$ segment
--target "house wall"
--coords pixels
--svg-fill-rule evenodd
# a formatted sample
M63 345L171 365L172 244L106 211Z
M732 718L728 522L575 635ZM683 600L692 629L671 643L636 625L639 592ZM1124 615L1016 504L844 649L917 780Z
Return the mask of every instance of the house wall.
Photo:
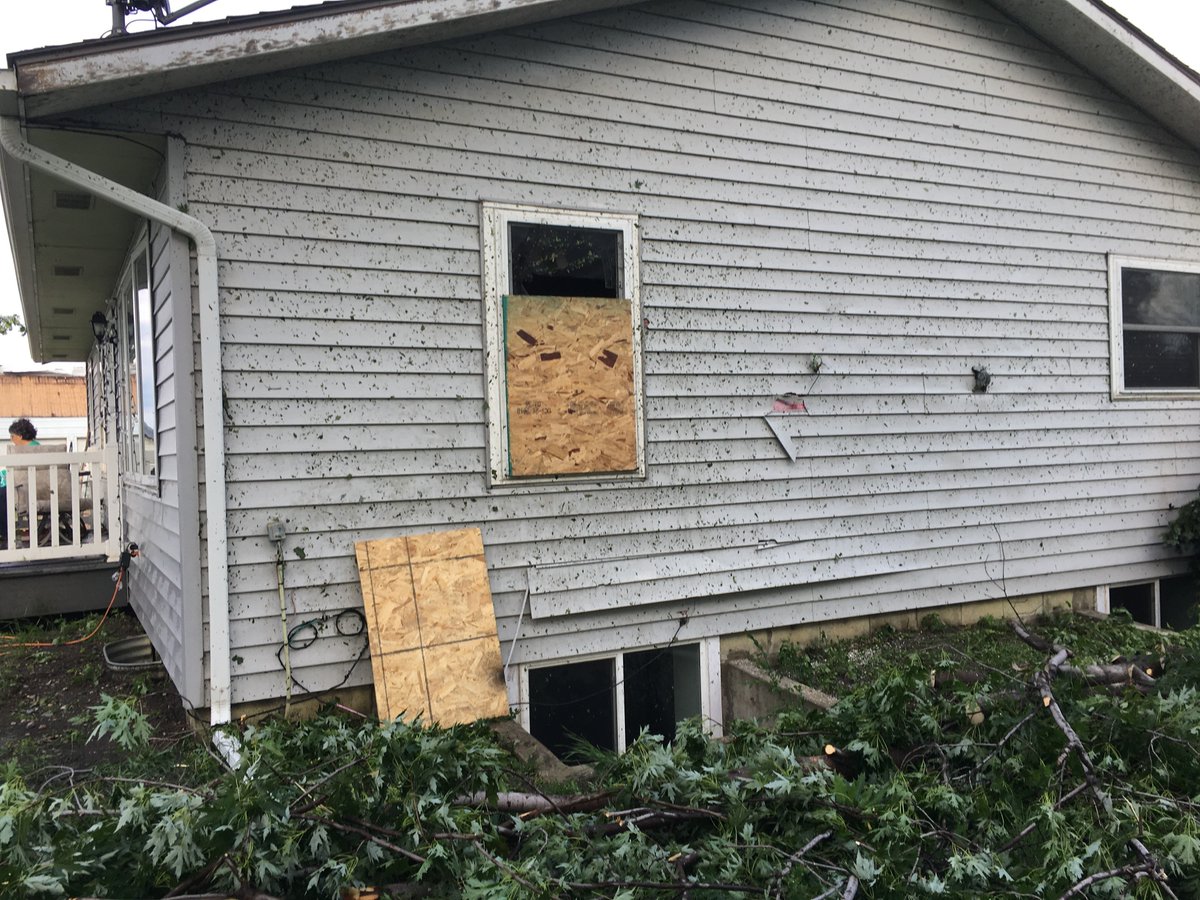
M129 600L186 703L196 707L207 703L202 675L201 608L198 551L199 510L195 452L195 412L192 367L190 266L187 241L159 225L151 224L149 234L155 341L156 420L158 477L155 486L124 476L121 489L123 540L139 544L139 553L128 573ZM158 201L176 206L183 188L182 144L170 141L166 160L153 192Z
M106 120L181 135L186 142L187 208L216 231L221 270L235 702L280 695L278 599L267 518L287 521L285 592L292 623L313 621L326 637L290 655L299 681L311 690L370 680L356 638L335 636L331 616L360 605L353 542L471 524L482 527L504 653L521 662L819 620L1078 588L1183 570L1159 543L1170 505L1189 499L1200 477L1200 421L1195 400L1110 401L1106 253L1200 261L1200 172L1197 154L981 0L908 2L743 0L719 5L679 0L130 103ZM641 216L648 475L644 482L492 489L485 484L479 200L635 212ZM763 418L775 393L805 393L809 415L787 420L799 457L789 461ZM971 392L973 365L994 374L988 393Z

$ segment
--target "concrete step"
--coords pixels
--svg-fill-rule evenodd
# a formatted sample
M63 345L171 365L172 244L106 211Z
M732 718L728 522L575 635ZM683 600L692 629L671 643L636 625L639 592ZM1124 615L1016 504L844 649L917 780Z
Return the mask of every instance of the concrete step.
M114 589L112 577L118 566L103 557L95 558L0 564L0 619L14 619L103 610L108 604ZM125 606L127 602L126 592L123 588L115 606Z

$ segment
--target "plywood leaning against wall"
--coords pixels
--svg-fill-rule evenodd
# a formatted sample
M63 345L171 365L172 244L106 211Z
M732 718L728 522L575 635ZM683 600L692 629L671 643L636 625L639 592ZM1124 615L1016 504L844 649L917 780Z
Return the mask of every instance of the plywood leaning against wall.
M625 472L637 469L637 445L633 389L632 324L628 299L547 297L511 295L504 298L508 433L511 475L519 476Z
M367 624L378 717L386 721L402 715L446 726L509 714L500 656L499 643L480 530L473 528L356 543L356 553Z

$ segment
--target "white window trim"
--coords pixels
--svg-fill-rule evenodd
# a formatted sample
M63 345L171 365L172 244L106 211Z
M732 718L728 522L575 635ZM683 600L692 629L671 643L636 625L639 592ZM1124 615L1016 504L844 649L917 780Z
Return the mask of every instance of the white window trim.
M1153 258L1125 256L1110 254L1108 258L1110 346L1110 395L1112 400L1169 399L1200 399L1200 387L1192 388L1156 389L1126 388L1124 384L1124 332L1122 286L1121 272L1123 268L1140 268L1196 274L1200 274L1200 264Z
M118 353L114 354L117 368L114 381L120 394L117 420L119 449L122 457L121 482L157 496L160 488L158 469L160 464L157 410L157 384L154 385L155 399L154 445L155 471L152 475L144 472L144 455L136 470L132 465L135 441L141 439L139 418L139 434L134 435L132 412L129 408L127 377L131 369L128 353L128 339L125 303L132 304L135 323L139 322L140 311L133 293L134 278L133 267L143 256L147 263L152 315L154 277L148 231L144 229L134 242L117 281L113 305L117 326ZM155 358L151 360L151 373L157 370L157 333L152 344ZM140 368L135 374L139 382L139 398L143 389ZM150 328L154 331L153 320Z
M642 479L646 476L642 349L643 327L640 278L640 245L637 215L631 214L561 209L486 201L481 203L481 238L482 278L485 312L485 365L487 403L487 466L489 487L541 485L564 482L624 481ZM632 361L634 376L635 435L637 463L634 472L592 473L514 478L508 474L507 407L505 387L504 331L501 298L506 291L510 268L508 225L514 222L621 231L623 235L623 292L629 300L632 329Z
M625 719L624 680L624 653L656 649L665 650L672 645L628 648L621 651L573 656L568 659L548 660L518 665L516 679L509 679L509 704L518 708L520 725L528 732L531 727L531 702L528 673L533 669L600 660L614 660L614 693L617 747L618 753L623 753L627 746ZM699 644L699 655L701 695L701 715L708 733L717 739L723 735L721 687L720 639L711 637L694 640L679 641L678 645Z
M1166 575L1150 578L1096 586L1096 611L1110 616L1112 612L1110 592L1112 589L1150 584L1153 586L1152 592L1153 606L1153 622L1149 623L1155 628L1162 629L1162 618L1161 601L1162 597L1161 582L1165 579L1179 578L1182 573L1173 575Z

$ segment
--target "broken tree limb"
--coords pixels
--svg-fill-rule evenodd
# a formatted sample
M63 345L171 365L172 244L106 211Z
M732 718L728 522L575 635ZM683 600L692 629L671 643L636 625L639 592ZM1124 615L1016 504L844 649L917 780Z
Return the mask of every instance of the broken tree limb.
M1018 637L1032 648L1044 654L1054 654L1066 648L1055 645L1038 635L1033 634L1026 629L1021 622L1015 620L1010 623L1011 628Z
M777 900L783 900L784 894L784 883L794 867L805 855L823 841L832 836L832 830L828 830L815 836L797 851L788 856L784 866L776 874L773 879L775 883L773 895Z
M413 862L420 864L425 862L425 857L385 840L365 829L311 814L301 814L294 818L323 825L329 829L359 836L371 842L384 849L397 854Z
M1041 822L1041 818L1036 818L998 850L1002 853L1007 852L1014 848L1026 837L1035 830ZM1057 800L1052 807L1056 812L1073 798L1084 791L1089 789L1089 784L1085 781L1075 787Z
M554 796L529 792L498 792L492 802L486 793L481 791L455 798L452 805L469 807L490 808L502 812L516 813L523 816L529 814L587 812L601 808L613 795L610 791L590 795Z
M967 669L957 670L936 670L930 673L930 685L935 689L940 689L962 685L976 684L985 680L986 675L980 671Z
M1039 636L1030 632L1019 623L1014 621L1011 626L1015 634L1028 645L1042 653L1052 654L1046 665L1054 673L1078 679L1091 685L1129 684L1143 688L1153 687L1156 683L1154 678L1145 671L1145 666L1157 664L1158 671L1162 668L1161 661L1146 659L1123 660L1104 665L1096 664L1079 667L1066 664L1071 655L1068 649L1054 644Z
M1078 734L1071 725L1053 695L1050 684L1052 677L1070 655L1069 649L1059 647L1044 667L1034 675L1033 684L1042 697L1043 703L1056 725L1067 739L1067 745L1063 754L1073 754L1079 761L1089 788L1105 815L1112 816L1113 802L1103 786L1088 752ZM1142 867L1150 878L1154 879L1163 893L1172 898L1177 897L1168 885L1166 873L1157 860L1140 840L1134 838L1129 840L1128 845L1140 859Z
M1126 881L1140 879L1153 876L1145 864L1122 867L1092 874L1082 879L1060 896L1058 900L1067 900L1071 897L1081 894L1091 885L1114 878L1120 878Z
M610 892L616 890L674 891L686 895L692 891L708 891L729 893L762 894L762 886L722 883L709 883L684 881L676 883L668 882L634 881L613 881L611 882L567 882L563 886L575 892Z

